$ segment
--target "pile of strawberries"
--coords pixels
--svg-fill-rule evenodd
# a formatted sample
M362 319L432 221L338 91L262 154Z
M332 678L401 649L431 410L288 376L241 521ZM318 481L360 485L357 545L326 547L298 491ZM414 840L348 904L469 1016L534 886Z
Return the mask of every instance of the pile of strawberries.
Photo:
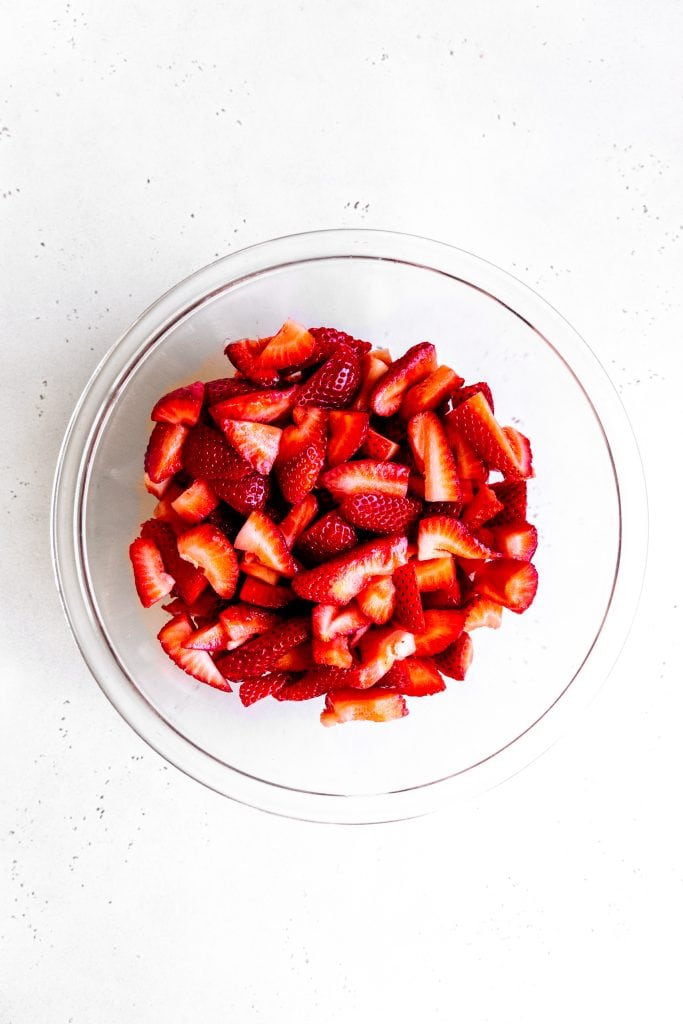
M533 601L539 577L531 562L537 543L536 529L526 521L526 479L533 475L529 442L517 429L497 424L491 391L485 382L468 385L450 367L438 365L434 345L420 342L394 362L389 353L331 328L306 329L290 320L272 337L231 342L224 351L237 369L233 376L180 388L162 397L151 412L155 425L145 454L145 484L159 502L130 549L137 591L145 608L168 596L164 609L172 616L157 635L164 650L181 669L203 682L227 692L236 684L245 707L268 695L282 701L327 696L321 720L326 725L353 720L384 721L408 714L405 697L433 694L445 689L445 677L463 681L473 656L472 631L479 626L499 627L503 608L522 613Z

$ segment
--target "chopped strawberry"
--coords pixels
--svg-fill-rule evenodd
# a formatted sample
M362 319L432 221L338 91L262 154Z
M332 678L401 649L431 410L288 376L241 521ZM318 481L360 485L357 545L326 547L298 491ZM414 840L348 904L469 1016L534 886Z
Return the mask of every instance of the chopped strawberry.
M406 392L402 400L400 408L400 414L406 421L420 412L436 409L465 381L448 366L442 366L437 369L421 382L415 385Z
M171 503L173 510L185 521L191 523L199 523L209 515L219 504L219 498L215 495L206 481L200 478L196 478L192 485Z
M327 447L327 463L329 467L333 467L349 460L360 448L368 434L369 422L369 413L349 410L331 410L329 414L329 439Z
M469 632L476 628L486 627L496 629L500 627L502 620L502 608L500 604L487 597L477 595L464 607L465 617L464 629Z
M432 343L424 342L411 347L405 354L390 365L387 372L379 380L372 391L370 403L372 409L377 415L389 416L399 411L405 392L431 374L437 369L436 351Z
M283 432L275 470L280 489L286 500L292 504L302 501L315 485L326 458L327 424L327 413L321 409L296 406L293 411L294 424L287 427Z
M389 366L393 363L393 358L388 348L372 348L369 354L385 363L385 365Z
M370 410L370 402L372 393L377 383L388 371L388 364L382 359L368 352L361 359L360 364L362 381L360 390L352 405L353 410L366 411Z
M183 642L182 646L187 649L192 650L203 650L212 652L226 650L228 643L228 637L225 630L220 621L207 624L196 630Z
M194 632L192 624L188 616L183 613L172 618L159 632L158 638L165 653L184 671L200 681L220 690L228 691L232 689L230 685L222 675L207 651L184 649L183 644Z
M230 599L235 593L239 576L237 557L232 544L219 529L211 524L207 523L193 527L179 537L177 543L180 556L193 565L203 570L212 588L224 599Z
M418 500L408 497L398 497L383 493L355 493L344 499L339 508L340 515L355 526L373 533L385 535L406 532L418 518L422 509L422 503Z
M389 575L406 560L407 541L405 537L391 537L362 544L351 551L338 556L315 568L298 574L293 580L292 587L298 596L317 603L346 604L362 590L372 576Z
M444 421L447 439L455 457L458 474L462 486L466 481L474 481L485 484L489 475L489 469L485 462L478 456L475 450L465 437L459 433L454 424L449 420L449 416L445 416Z
M257 357L256 364L259 369L286 369L299 364L304 363L313 355L316 347L316 341L313 335L303 326L290 319L285 322L277 333L269 341Z
M202 408L205 386L200 380L189 386L178 388L158 400L152 411L151 417L152 421L189 426L194 426L198 421Z
M175 579L175 588L179 596L186 604L191 605L197 600L207 586L208 582L203 572L191 565L180 557L177 546L177 540L172 528L165 522L155 519L151 519L142 524L141 533L142 537L154 541L160 551L165 570Z
M324 409L343 408L351 404L360 386L361 376L359 355L352 348L340 344L334 352L299 390L296 401L301 405L312 405Z
M204 398L207 408L236 395L241 395L258 390L258 385L250 381L234 378L236 377L229 377L227 378L221 378L210 381L205 384Z
M314 660L317 665L329 666L344 669L350 669L355 665L354 658L349 649L349 636L338 635L325 641L314 636L312 643L312 651Z
M159 422L154 427L147 446L144 461L144 469L152 482L158 484L171 477L181 470L183 464L182 459L182 451L185 440L188 435L188 427Z
M303 559L308 563L315 564L326 561L331 557L352 549L357 545L358 539L354 527L349 523L336 511L331 511L323 516L299 537L296 546Z
M249 576L244 582L240 591L240 599L244 602L266 608L283 608L293 601L295 596L289 587L275 586Z
M352 602L344 608L333 605L319 604L313 609L312 618L312 627L314 637L324 641L330 640L338 636L347 636L368 623L367 618L362 612L356 603Z
M188 604L186 609L188 613L198 627L210 624L215 621L220 611L224 606L225 603L208 585L195 600ZM186 568L193 568L187 563L180 559L182 565Z
M219 614L221 624L229 640L245 640L268 631L281 621L275 613L259 608L244 604L233 604L222 610Z
M489 523L490 528L503 525L509 522L520 521L525 521L527 514L527 482L522 480L496 482L490 485L498 500L502 503L503 507Z
M538 572L531 563L504 557L495 563L487 564L474 578L474 589L477 594L484 596L517 613L525 611L535 598L538 585Z
M456 641L444 650L434 656L434 663L443 674L458 681L464 681L473 658L473 644L470 635L463 631Z
M509 523L496 527L492 531L492 546L505 557L525 561L530 561L535 553L538 545L538 536L536 528L527 522Z
M144 485L147 492L159 499L163 497L165 493L172 481L172 477L168 477L158 483L153 482L146 472L144 474Z
M499 558L499 553L491 550L484 545L457 519L447 516L433 516L420 520L418 531L418 557L422 561L442 556L447 553L471 559Z
M242 646L224 656L220 661L221 670L228 680L238 681L244 678L255 678L275 667L281 655L294 648L309 638L311 633L310 618L301 616L279 623L262 635L248 641Z
M246 680L240 685L239 696L242 704L246 707L268 696L272 696L278 693L286 686L296 681L296 677L293 673L281 671L272 671L266 675L255 679Z
M224 424L228 420L243 420L264 423L272 423L290 411L297 397L297 387L290 387L285 389L257 391L242 395L236 395L210 407L210 414L220 429L225 430Z
M280 529L270 518L260 511L254 511L249 516L234 542L235 549L251 552L263 564L283 575L290 577L296 574L296 566Z
M276 664L277 669L292 672L305 672L315 667L312 652L312 646L310 642L305 642L298 645L294 648L286 652L279 657Z
M503 505L497 497L495 491L485 484L481 484L463 511L462 522L472 531L476 530L503 509Z
M520 473L524 478L533 477L532 458L531 446L528 438L519 431L510 426L503 426L503 432L515 456L516 462L520 469Z
M183 493L181 488L177 487L173 479L171 485L168 489L164 497L159 500L153 511L154 518L168 524L176 536L183 532L187 529L187 522L178 513L173 506L173 502Z
M456 581L456 569L454 559L451 554L440 557L436 557L425 560L416 560L414 563L417 585L420 592L432 592L448 588L454 585Z
M392 576L395 587L395 604L393 618L396 624L402 626L414 633L422 633L426 627L414 561L410 561L406 564L397 568Z
M371 492L388 494L403 497L407 494L408 479L410 475L408 467L392 463L377 462L369 459L348 463L334 467L323 474L321 478L321 485L329 490L333 497L339 501L348 495Z
M372 578L357 596L357 601L361 611L371 622L381 625L386 624L392 617L395 604L395 586L391 576Z
M352 670L326 666L318 666L308 671L298 680L274 694L277 700L284 701L301 701L315 698L326 693L335 686L346 685L348 677L352 675Z
M408 484L408 493L423 500L425 493L424 481L423 477L419 474L411 473Z
M362 453L367 457L378 460L391 460L399 451L400 445L374 430L370 429L363 444Z
M331 691L327 694L325 709L320 716L321 723L327 727L352 721L384 722L403 717L409 713L403 696L386 690L361 693L350 688Z
M460 585L456 577L453 583L446 587L424 593L423 602L424 609L459 609L462 603L462 595ZM420 565L428 565L429 562L422 563L416 561L416 571Z
M240 570L245 574L273 585L277 585L280 581L280 573L268 566L263 564L254 554L246 551L241 560L239 566Z
M285 517L279 524L280 529L287 545L291 551L300 536L306 529L315 517L318 511L318 503L314 495L308 494L301 501L293 506Z
M442 501L457 502L461 500L461 491L458 478L457 464L449 446L447 438L438 416L432 411L416 414L409 423L409 438L416 461L424 466L425 499L430 502Z
M219 432L200 422L190 431L182 453L182 466L194 478L201 478L210 481L217 478L232 480L240 479L252 472L252 467L235 450Z
M463 630L465 621L465 614L459 610L441 609L430 609L424 612L425 624L424 630L415 636L415 653L419 656L431 656L444 650L457 639Z
M130 545L129 553L133 568L135 586L141 602L144 607L149 607L157 601L171 592L175 584L174 578L165 571L161 554L157 546L152 539L141 537L136 540Z
M533 475L530 451L520 452L521 444L515 436L513 442L496 421L485 397L479 391L447 415L447 420L472 446L480 457L492 468L500 470L506 478L525 478Z
M250 380L265 387L276 386L280 379L276 370L266 368L259 365L258 358L271 339L267 337L260 339L244 339L227 344L225 348L225 354L239 371Z
M232 479L216 478L211 480L211 487L220 498L237 511L247 516L254 510L262 510L265 506L270 494L270 480L257 472L252 472L239 479Z
M322 358L328 358L341 344L355 351L359 357L370 351L372 347L370 343L358 339L342 331L329 327L310 328L310 333L315 337L317 348L317 353L322 354Z
M461 387L453 392L450 397L450 406L452 410L476 394L481 393L486 400L492 412L494 412L494 404L491 390L489 386L486 382L478 382L474 384Z
M390 690L404 695L417 697L431 695L445 690L446 686L440 672L431 658L409 657L400 662L395 662L390 671L380 682L381 688Z
M282 431L278 428L271 425L249 421L235 420L223 420L222 429L228 441L253 469L264 475L270 473L278 453Z
M374 686L389 670L395 661L403 659L415 653L416 641L412 633L403 629L388 626L371 630L362 638L360 647L362 658L360 665L353 670L349 678L349 686L365 689Z

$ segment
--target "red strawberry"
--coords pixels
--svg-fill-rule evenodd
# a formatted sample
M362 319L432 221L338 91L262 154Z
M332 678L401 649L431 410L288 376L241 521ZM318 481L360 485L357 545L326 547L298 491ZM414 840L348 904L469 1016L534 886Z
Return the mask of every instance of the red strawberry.
M492 489L483 483L478 489L471 500L464 509L462 516L462 521L471 530L476 530L503 509L503 506Z
M276 335L271 338L258 356L255 365L260 369L286 369L306 362L314 353L316 346L316 341L313 335L301 325L290 319L285 322Z
M200 423L190 431L182 453L182 466L194 478L201 478L210 481L217 478L235 480L243 478L252 471L251 467L217 431L210 427Z
M308 671L299 680L285 687L274 695L277 700L284 701L298 701L312 699L326 693L333 687L344 685L352 672L347 669L325 666L318 666Z
M370 410L370 402L372 393L379 379L387 373L389 363L371 353L367 353L362 356L360 363L361 373L361 386L352 406L353 410L366 411Z
M418 467L424 472L425 486L425 499L430 502L443 501L457 502L462 498L458 478L457 465L439 418L434 412L428 411L416 415L408 422L408 439Z
M268 631L279 623L280 619L275 613L249 605L241 604L233 604L222 610L219 614L221 624L229 640L245 640Z
M252 472L238 480L232 479L217 478L211 480L211 487L219 497L237 511L248 516L252 510L262 510L265 506L270 494L270 483L269 479L256 472Z
M275 667L281 655L294 648L309 638L311 633L310 618L301 616L279 623L262 635L250 640L239 648L230 652L221 659L221 671L231 680L238 681L243 678L254 678Z
M478 382L474 384L461 387L453 392L450 397L450 406L452 410L477 393L481 393L486 400L493 414L494 410L494 404L491 390L489 386L486 382Z
M424 480L422 476L412 472L409 477L408 490L410 494L423 500L425 491L424 484Z
M180 471L182 467L182 451L185 440L188 435L188 427L159 422L154 427L147 446L144 461L144 469L153 483L158 484Z
M502 481L491 484L491 489L504 507L489 523L489 527L496 527L512 521L525 521L527 514L527 485L525 480L517 480L513 481Z
M371 395L370 406L377 415L389 416L399 411L403 397L406 391L432 373L437 369L436 352L432 343L424 342L410 348L405 354L390 365L388 371L380 378Z
M370 429L363 444L362 452L366 456L373 459L382 460L391 460L399 451L400 445L374 430Z
M474 448L477 453L490 466L501 471L506 478L525 478L533 475L530 451L520 452L521 444L515 435L513 441L497 423L485 397L479 392L460 405L452 412L448 414L447 420Z
M327 463L331 468L349 460L361 446L367 435L369 424L369 413L347 410L331 410L329 414L329 439L327 449Z
M220 621L217 621L203 626L195 631L184 641L182 645L185 649L194 650L203 650L212 652L226 650L228 643L228 637Z
M148 474L144 472L144 485L147 492L159 499L163 497L165 493L172 481L171 476L158 483L153 482Z
M258 390L258 386L250 381L230 377L217 379L210 381L205 384L204 399L208 408L214 405L236 395L241 395Z
M274 695L282 690L282 688L296 681L296 674L280 671L273 671L257 679L243 681L239 689L239 696L242 704L246 707L268 696Z
M434 662L439 670L447 676L459 681L464 681L473 657L473 644L471 638L467 632L462 632L454 644L434 656Z
M492 546L505 557L525 561L530 561L535 553L538 543L538 536L536 528L531 524L524 522L515 523L511 522L495 528L491 531L492 535Z
M187 426L192 426L197 423L201 411L204 395L204 385L200 380L189 386L179 388L160 398L152 410L151 419L154 421Z
M417 697L431 695L446 690L446 685L432 658L409 657L400 662L395 662L390 671L380 682L381 688L390 690L404 695Z
M353 633L361 627L368 624L368 620L356 603L352 602L342 609L335 605L318 605L313 609L312 618L312 627L314 637L324 641L330 640L338 636L345 636Z
M389 691L376 691L361 693L352 689L337 689L328 693L325 708L320 717L322 725L329 726L354 721L383 722L403 717L409 713L403 696Z
M289 587L275 586L249 576L243 583L239 596L242 601L265 608L281 608L285 607L294 600L294 595Z
M310 333L315 337L317 348L317 353L326 358L333 354L340 345L344 345L357 353L359 357L370 351L372 347L370 343L357 339L346 333L329 327L310 328Z
M340 635L325 641L314 636L312 643L312 651L315 664L345 669L351 669L355 663L349 648L349 637Z
M408 467L392 463L377 462L373 460L359 460L334 467L323 474L320 482L338 502L348 495L371 492L388 494L402 497L406 496L410 472Z
M244 420L263 423L272 423L290 411L296 398L297 387L290 387L285 389L256 391L241 395L236 395L212 406L209 411L216 424L225 432L225 420Z
M372 578L357 596L357 602L363 614L374 623L381 625L386 624L392 617L395 604L395 586L391 576Z
M172 480L171 485L165 495L156 505L153 511L154 518L166 523L170 526L173 532L176 536L183 532L187 529L187 522L178 514L173 506L173 501L183 493L181 489Z
M521 474L525 477L533 477L532 460L532 454L529 440L521 432L510 426L503 426L503 432L512 449Z
M315 667L315 663L312 654L312 646L310 642L305 642L279 656L276 666L280 670L292 672L305 672Z
M538 573L531 563L508 558L504 558L495 563L489 564L476 574L474 581L474 589L477 594L487 597L517 613L525 611L535 598L538 585Z
M193 627L188 615L180 614L172 618L159 632L158 638L166 654L184 671L200 681L223 691L230 691L231 687L219 671L208 652L188 650L183 647L183 643L193 634Z
M446 365L437 369L420 383L413 386L403 397L400 408L400 414L406 421L420 412L437 409L445 400L455 390L464 382L462 378Z
M339 345L334 352L299 390L296 401L301 405L313 405L320 408L343 408L351 404L359 388L361 377L359 356L354 350L344 345Z
M447 439L455 457L459 479L462 485L465 481L475 481L485 484L489 475L489 469L485 462L479 457L470 443L455 429L455 425L449 419L447 415L443 421L445 426Z
M343 552L355 548L357 541L357 535L354 527L344 520L335 510L323 516L299 537L296 547L307 563L317 564Z
M165 569L175 580L175 588L181 599L189 605L193 604L199 597L207 586L208 581L202 572L182 559L178 553L176 537L171 527L166 523L156 519L151 519L142 524L141 533L143 538L151 539L157 546L161 554Z
M393 580L395 587L395 605L393 617L395 623L414 633L422 633L425 628L425 620L420 595L414 562L410 561L406 564L397 568L393 575Z
M254 511L249 516L234 542L235 548L252 553L263 564L283 575L290 577L295 575L296 566L280 529L270 518L260 511Z
M456 609L460 608L462 601L462 595L460 585L456 577L454 582L447 587L424 593L423 602L424 609ZM416 568L423 564L430 564L417 562Z
M362 638L360 646L362 657L361 665L353 669L348 685L364 689L374 686L387 673L395 661L404 659L415 652L415 638L412 633L400 628L390 626L372 629Z
M456 581L456 569L454 559L451 554L444 556L420 561L415 559L414 563L417 585L420 592L433 592L453 586Z
M175 584L175 579L164 570L164 565L160 551L152 539L141 537L136 540L130 545L129 553L133 568L135 586L140 600L144 607L149 607L157 601L170 593Z
M219 498L215 495L206 481L198 477L192 485L171 503L173 510L185 521L191 523L198 523L209 515L219 505Z
M476 628L484 627L496 629L500 627L502 619L502 608L500 604L486 597L477 595L464 607L465 617L464 629L469 632Z
M372 576L392 574L395 569L406 561L407 541L405 537L389 537L359 545L354 550L336 557L318 567L298 574L293 580L292 587L298 596L317 603L346 604L362 590Z
M385 535L406 532L419 517L423 503L410 497L396 497L382 493L356 493L344 499L340 506L339 511L343 518L355 526L373 533Z
M215 592L225 599L231 598L236 590L238 579L238 563L234 548L230 542L218 528L207 523L193 527L177 539L178 551L181 557L193 565L202 569Z
M491 550L479 542L469 530L459 520L446 516L433 516L420 520L418 532L418 556L421 561L442 556L448 553L470 559L483 559L500 557L498 553Z
M292 504L300 502L314 487L325 460L327 433L327 413L321 409L296 406L293 411L294 424L287 427L283 432L275 470L280 489L285 499Z
M188 613L198 627L209 624L215 621L216 617L225 603L208 585L195 600L188 604L186 609ZM193 568L181 559L180 561L183 566L187 568Z
M243 555L239 568L245 574L256 578L272 585L277 585L280 581L280 573L262 563L254 554L248 552Z
M279 526L288 548L291 550L299 537L306 529L315 517L318 511L318 504L316 498L310 493L291 508L289 512L279 524Z
M247 378L265 387L276 386L280 379L277 371L259 366L258 357L271 339L267 337L260 339L244 339L227 344L225 348L225 354L239 371Z
M457 610L443 609L430 609L424 612L425 628L421 633L415 636L415 651L418 656L431 656L444 650L457 639L463 630L465 621L465 613Z
M253 469L264 475L269 474L277 456L282 432L279 428L269 425L250 421L232 420L224 420L222 424L223 431L228 441Z

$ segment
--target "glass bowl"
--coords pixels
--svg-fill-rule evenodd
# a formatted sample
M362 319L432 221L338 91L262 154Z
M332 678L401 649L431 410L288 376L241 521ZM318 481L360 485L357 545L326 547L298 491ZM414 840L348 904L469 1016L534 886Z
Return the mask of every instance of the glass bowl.
M388 821L422 814L458 797L478 793L517 773L552 744L603 683L623 644L637 605L647 546L646 496L638 451L627 417L603 368L569 324L536 294L488 262L441 243L408 235L366 230L329 230L276 239L227 256L179 283L143 313L97 368L74 411L60 454L53 494L52 533L55 573L66 614L83 657L106 696L136 732L171 763L225 796L269 812L316 821L354 823ZM272 334L288 316L310 325L333 325L399 354L417 341L434 341L440 358L470 382L487 379L493 390L498 418L519 427L532 440L536 477L529 485L529 518L539 528L539 592L530 610L521 616L505 611L501 629L476 631L474 661L465 683L450 682L446 693L409 701L410 715L388 724L355 723L326 730L317 721L324 698L292 705L268 699L246 710L237 699L196 682L170 663L154 637L166 616L158 609L142 610L135 593L126 549L155 504L142 485L142 459L150 429L149 411L158 396L182 383L225 375L229 367L222 353L226 339Z

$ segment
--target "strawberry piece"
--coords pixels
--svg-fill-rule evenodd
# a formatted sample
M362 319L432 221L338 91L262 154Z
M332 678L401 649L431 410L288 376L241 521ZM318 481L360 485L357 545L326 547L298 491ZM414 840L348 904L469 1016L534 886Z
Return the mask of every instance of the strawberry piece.
M235 548L252 553L264 565L287 577L295 576L296 566L280 529L270 518L260 511L254 511L249 516L234 542Z
M301 616L281 622L260 636L250 640L239 648L226 654L220 661L221 671L230 679L236 681L246 678L254 678L275 667L281 655L296 647L310 637L311 629L310 618Z
M174 578L165 571L161 553L152 539L141 537L136 540L130 545L129 554L133 568L135 586L142 605L147 608L171 592L175 584Z
M388 691L374 691L362 694L352 689L338 689L327 693L325 709L320 714L321 723L327 727L352 721L384 722L400 718L408 714L406 703L402 695Z
M423 477L417 474L412 473L409 477L408 490L410 494L423 500L425 492Z
M362 448L362 453L367 457L378 460L391 460L399 451L400 445L372 429L369 429Z
M410 561L406 564L397 568L393 575L393 580L395 587L395 605L393 617L395 623L414 633L422 633L425 628L425 619L422 606L414 562Z
M241 395L258 390L258 385L248 380L238 379L234 377L221 378L210 381L205 384L204 398L207 408L235 395Z
M292 672L305 672L315 667L315 662L312 653L312 646L310 642L305 642L279 656L276 666L280 670Z
M254 554L247 552L243 556L239 566L240 570L245 574L273 585L277 585L280 581L280 573L270 567L263 564Z
M322 517L299 537L296 548L307 563L316 564L323 562L334 556L356 547L358 540L354 527L350 524L336 511L331 511Z
M487 465L477 454L472 446L455 428L453 424L446 415L443 421L445 426L447 439L455 457L459 479L462 485L465 481L474 481L485 484L489 475L489 470Z
M486 565L474 578L474 591L517 613L523 612L530 606L536 595L538 584L538 572L531 563L502 557L498 562Z
M196 679L217 689L230 692L232 688L219 670L208 652L204 651L184 649L183 644L193 634L193 627L188 616L183 613L172 618L159 632L158 638L164 651L179 668Z
M519 431L510 426L503 426L503 432L513 451L521 473L526 478L533 477L532 458L531 446L528 438Z
M181 558L202 569L210 585L218 595L225 599L229 599L235 594L239 574L237 557L231 543L219 529L211 524L206 523L193 527L177 539L177 546Z
M298 539L315 517L318 511L318 504L316 498L310 493L304 497L301 501L293 506L279 525L287 547L291 550L294 546Z
M513 481L502 481L491 484L491 488L494 492L498 500L502 503L503 507L488 524L491 527L497 527L509 522L526 520L527 512L527 485L525 480L517 480Z
M182 466L194 479L201 478L210 481L217 478L235 480L243 478L253 471L251 467L217 431L206 425L201 423L190 430L182 452Z
M381 625L386 624L393 615L395 603L395 586L391 576L372 578L357 596L358 605L361 611L371 622Z
M266 632L279 623L280 619L275 613L244 604L233 604L222 610L219 614L219 620L229 640L233 641L237 640L244 641L252 637Z
M406 532L418 518L422 509L422 503L418 500L408 497L396 497L383 493L356 493L344 499L339 508L340 515L355 526L373 533L385 535Z
M400 662L395 662L390 671L380 682L381 689L387 689L408 696L421 697L445 691L446 686L441 674L431 658L409 657Z
M264 475L269 474L277 456L283 430L269 425L250 421L232 420L223 420L222 428L228 441L245 461L255 470Z
M424 342L411 347L405 354L391 364L386 372L375 385L371 395L370 406L377 415L389 416L399 411L403 397L406 391L434 372L437 368L436 352L432 343Z
M405 537L391 537L361 544L353 550L338 556L313 569L299 573L291 583L296 595L313 602L327 604L348 604L373 576L392 574L397 567L406 561L407 541Z
M144 472L144 485L147 492L159 499L163 497L165 493L172 481L171 476L158 483L152 481L148 474Z
M218 478L210 480L212 488L219 497L237 511L247 516L254 510L262 510L265 506L270 494L270 483L269 479L256 472L252 472L238 480Z
M242 682L239 689L239 698L243 705L247 707L264 698L278 693L286 686L294 682L297 677L293 673L281 671L273 671L262 677Z
M502 620L502 608L500 604L484 596L476 595L467 605L464 610L465 614L464 629L469 632L476 628L486 627L496 629L500 627Z
M275 586L249 576L245 580L240 591L240 599L244 602L266 608L283 608L294 600L294 595L289 587Z
M210 407L209 412L216 423L225 433L225 422L229 420L243 420L264 423L272 423L289 412L295 402L297 387L290 387L285 389L257 391L231 397Z
M219 499L214 493L206 481L199 478L194 481L192 485L173 501L171 502L171 506L178 516L186 522L193 523L199 523L209 515L219 504Z
M494 417L486 399L479 391L460 405L447 416L448 423L471 444L475 451L489 466L502 472L506 478L526 478L533 475L530 450L518 439L516 431L512 441L510 435L505 433Z
M182 645L185 649L194 650L203 650L212 652L226 650L228 643L228 637L220 621L217 621L203 626L195 631L184 641Z
M485 484L481 484L471 500L464 509L462 516L462 521L473 532L503 509L503 505L499 500L493 490Z
M344 345L357 353L359 357L370 351L372 347L370 343L358 339L342 331L329 327L309 328L315 340L317 348L316 353L319 358L328 358L340 345Z
M259 369L286 369L306 362L314 353L316 346L315 337L304 327L293 320L288 319L276 334L270 339L257 358L256 364Z
M492 546L505 557L523 561L531 561L538 545L538 536L536 528L532 525L526 522L515 523L511 522L495 528L491 531L492 537Z
M359 460L334 467L323 474L320 481L321 485L329 490L335 500L341 501L346 495L363 494L370 492L387 494L402 497L406 496L410 472L408 467L392 463L377 462L373 460Z
M434 412L428 411L416 415L408 422L408 438L417 466L424 474L425 488L425 499L430 502L443 501L459 502L462 497L458 479L457 464L449 446L447 438L438 416Z
M182 559L178 552L176 537L171 527L165 522L155 519L151 519L142 524L141 533L142 537L153 540L160 552L165 569L175 580L175 589L182 600L188 605L192 605L207 587L208 581L202 572Z
M340 635L324 641L314 636L312 643L312 651L314 660L317 665L329 666L344 669L351 669L355 662L349 648L349 637Z
M327 463L330 468L348 461L360 448L368 434L369 422L369 413L347 410L331 410L329 414L329 439L327 449Z
M368 624L368 620L354 601L353 602L342 609L335 605L320 604L313 609L312 618L312 625L314 637L324 641L331 640L338 636L349 635L363 626Z
M285 687L274 695L277 700L284 701L299 701L311 699L325 694L334 687L346 685L348 679L352 674L352 670L326 666L316 666L295 682Z
M313 405L320 408L344 408L352 402L359 388L361 379L360 360L356 351L345 345L339 345L334 352L299 390L297 401L300 405Z
M424 612L425 624L424 630L415 636L415 653L419 656L431 656L444 650L458 639L463 630L465 621L465 614L461 611L446 609L430 609Z
M259 365L258 358L271 339L267 337L260 339L243 339L227 344L225 348L225 354L239 371L248 379L265 387L276 386L281 380L276 370L266 368Z
M456 577L454 582L447 587L425 593L423 599L423 606L425 610L430 609L459 609L462 603L462 595L460 585ZM416 562L416 570L421 565L430 563L424 563Z
M393 360L392 356L388 348L372 348L369 354L379 359L385 363L388 366L392 364Z
M283 432L275 470L280 489L285 499L292 504L296 504L304 499L314 487L325 460L327 433L327 411L315 408L308 408L297 405L293 411L294 424L287 427Z
M190 614L187 605L183 601L178 598L175 598L167 604L162 605L162 610L166 612L173 617L174 616L180 614Z
M473 658L473 642L468 632L462 632L454 644L434 656L434 663L443 674L458 681L464 681Z
M189 426L194 426L198 421L202 408L205 386L200 380L189 386L179 388L167 394L157 401L152 411L151 417L152 421Z
M188 604L186 609L188 613L198 627L210 624L215 621L218 614L225 603L208 585L195 600ZM192 568L189 564L180 559L180 563L186 568Z
M481 393L486 400L492 413L494 412L494 404L491 390L489 386L486 382L476 382L478 383L461 387L453 392L450 397L450 406L452 410L476 394Z
M144 470L154 484L158 484L171 477L182 469L182 451L184 443L188 435L188 427L159 422L154 427L148 443L144 459Z
M437 409L465 380L447 366L442 366L437 369L420 383L415 385L406 392L402 400L400 408L400 414L406 421L420 412Z
M349 680L349 686L365 689L375 685L389 670L395 661L403 659L415 653L416 640L412 633L402 629L389 626L371 630L362 638L360 647L362 656L362 664L353 670Z
M452 587L456 582L456 570L454 558L450 555L420 561L416 560L414 564L417 586L420 592L433 592Z
M370 411L371 396L380 378L388 372L388 363L370 352L362 356L360 363L362 384L360 390L353 403L352 408L359 411Z
M418 558L422 561L441 556L448 553L470 559L484 559L500 557L498 552L493 551L484 545L457 519L447 516L432 516L420 520L418 531Z
M187 522L178 514L173 506L173 501L183 493L181 488L177 487L174 481L170 481L171 485L168 489L165 496L157 503L153 511L154 518L168 524L176 536L183 532L187 529Z

